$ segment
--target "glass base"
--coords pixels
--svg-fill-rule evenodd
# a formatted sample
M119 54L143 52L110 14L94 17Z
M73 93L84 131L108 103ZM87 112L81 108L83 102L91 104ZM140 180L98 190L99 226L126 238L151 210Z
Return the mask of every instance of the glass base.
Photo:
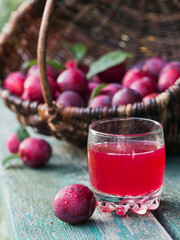
M116 211L118 215L124 215L130 210L138 214L144 214L149 210L154 210L158 208L159 206L161 193L162 191L162 186L161 188L153 192L144 195L134 196L122 196L106 194L98 191L96 189L92 188L92 190L94 193L97 200L97 204L99 208L100 208L102 212L111 212Z

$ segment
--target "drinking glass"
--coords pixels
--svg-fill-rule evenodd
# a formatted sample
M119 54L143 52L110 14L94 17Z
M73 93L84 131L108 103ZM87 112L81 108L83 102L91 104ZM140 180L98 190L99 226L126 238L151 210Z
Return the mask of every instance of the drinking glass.
M153 210L158 209L163 183L165 164L165 149L163 131L163 127L161 123L153 120L142 118L114 118L110 119L104 119L93 123L89 126L88 145L88 168L91 186L97 200L99 208L104 212L116 211L119 215L125 215L130 208L134 212L140 214L145 214L147 210Z

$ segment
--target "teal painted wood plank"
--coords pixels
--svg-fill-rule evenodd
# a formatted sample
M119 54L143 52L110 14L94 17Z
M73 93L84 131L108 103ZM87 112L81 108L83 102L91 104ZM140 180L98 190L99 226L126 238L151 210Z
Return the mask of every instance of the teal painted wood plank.
M6 223L7 223L7 218L5 210L3 206L4 204L1 193L0 195L0 240L8 240L10 238L9 235L8 227ZM1 185L0 186L0 192L2 192Z
M179 154L177 155L171 156L167 156L166 165L165 176L164 187L163 191L161 204L159 208L155 213L155 215L161 223L167 230L170 234L174 240L176 240L180 239L180 156Z
M52 210L52 201L55 194L59 189L69 184L76 183L81 183L89 186L89 181L87 169L86 152L78 149L64 142L49 137L47 139L53 147L54 155L49 164L42 169L34 170L28 168L23 165L19 159L13 162L9 168L5 170L0 166L1 180L3 191L3 195L9 219L11 230L13 234L13 239L19 240L32 239L42 240L67 239L79 240L98 239L108 240L109 239L133 240L137 239L162 240L167 240L172 239L168 233L150 211L145 215L141 216L131 213L122 218L113 213L102 213L97 208L91 219L87 222L81 225L72 226L62 222L55 217ZM0 159L6 156L8 152L5 147L5 140L8 134L15 130L18 125L13 114L0 103L1 114L4 116L0 118Z

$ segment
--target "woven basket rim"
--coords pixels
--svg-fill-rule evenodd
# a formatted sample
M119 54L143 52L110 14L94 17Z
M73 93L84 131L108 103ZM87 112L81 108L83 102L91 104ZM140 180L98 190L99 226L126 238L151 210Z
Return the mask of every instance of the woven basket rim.
M8 22L5 25L0 34L0 45L2 49L5 41L7 41L7 39L13 35L14 24L16 23L17 25L17 21L20 21L21 17L28 11L30 6L33 7L33 4L35 4L40 1L38 0L27 0L20 5L16 11L12 13L10 17ZM159 105L161 101L162 103L163 101L163 107L165 107L168 103L168 101L164 99L170 96L170 92L173 92L174 87L178 88L179 93L180 91L180 79L178 79L170 88L163 92L158 95L157 97L146 102L142 102L131 104L123 105L115 108L119 112L126 111L126 109L135 108L139 107L138 108L138 110L147 109L147 108L152 106L152 104L156 104ZM21 99L21 98L16 96L9 92L2 86L0 86L0 93L1 97L4 96L2 97L14 96L14 104L19 101L21 100L23 104L23 102L28 102ZM88 107L81 108L79 107L67 107L67 106L62 108L66 110L71 112L73 108L74 109L82 111L83 108L86 113L88 109L91 109ZM30 103L34 103L38 106L36 114L37 113L38 115L38 108L44 109L45 103L34 102L32 101L28 101ZM106 107L105 108L111 109L114 107ZM3 80L1 78L0 80L3 85ZM101 107L97 109L104 109L104 107ZM8 31L6 29L7 27ZM33 111L34 113L34 108Z
M176 80L176 82L165 91L161 93L157 96L156 97L145 102L138 102L131 104L124 105L113 107L112 106L108 107L101 107L95 108L100 110L107 109L114 109L118 112L122 112L127 110L125 109L133 108L137 108L138 106L138 111L140 111L149 107L152 107L152 103L157 105L161 103L159 102L163 102L162 108L166 107L169 103L170 97L172 92L173 93L174 92L174 88L178 89L179 94L180 92L180 78ZM16 106L16 102L22 101L20 102L24 103L22 102L28 102L29 104L34 103L37 107L37 112L35 113L33 107L33 113L38 115L39 111L44 111L45 115L43 114L45 118L46 119L49 115L46 110L47 110L47 105L46 103L42 103L35 101L26 100L22 100L21 97L15 95L5 88L1 86L0 87L0 94L1 98L7 98L13 96L13 100L9 100L12 101ZM78 111L82 112L82 110L87 113L87 110L93 109L94 108L85 107L81 107L63 106L63 105L59 107L56 105L55 101L53 101L53 106L57 108L56 109L61 111L61 112L65 111L69 112L73 112L74 109ZM167 102L167 98L168 96L168 100Z

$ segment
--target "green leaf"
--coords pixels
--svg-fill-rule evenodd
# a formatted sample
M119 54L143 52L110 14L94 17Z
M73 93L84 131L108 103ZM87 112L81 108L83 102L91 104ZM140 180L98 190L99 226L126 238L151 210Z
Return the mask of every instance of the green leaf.
M86 46L81 43L76 43L75 45L71 46L67 44L64 44L65 47L71 52L75 59L80 60L83 58L87 51L87 50Z
M17 135L20 142L21 142L25 139L29 137L30 137L30 135L24 126L21 125L17 130Z
M58 61L50 59L48 59L47 58L46 63L50 65L54 68L58 70L64 70L66 69L65 65ZM22 64L21 68L24 69L26 69L32 66L37 64L37 59L34 59L34 60L27 62L26 62L23 64Z
M100 93L101 89L108 85L109 84L103 83L99 85L93 90L93 91L90 97L88 104L89 106L90 101Z
M22 64L21 68L24 69L30 68L32 66L37 64L37 59L33 59L35 60L24 62L26 63Z
M46 63L50 65L54 68L58 70L66 70L66 66L60 62L55 60L48 59L47 61L46 59Z
M87 78L89 79L90 78L94 75L96 74L104 71L119 64L123 62L128 58L130 58L134 57L134 55L130 53L125 52L118 50L116 51L110 52L106 54L100 58L96 61L91 64L89 71L87 74Z
M18 154L15 154L11 155L2 160L2 166L4 166L8 163L14 159L19 158L19 155Z

